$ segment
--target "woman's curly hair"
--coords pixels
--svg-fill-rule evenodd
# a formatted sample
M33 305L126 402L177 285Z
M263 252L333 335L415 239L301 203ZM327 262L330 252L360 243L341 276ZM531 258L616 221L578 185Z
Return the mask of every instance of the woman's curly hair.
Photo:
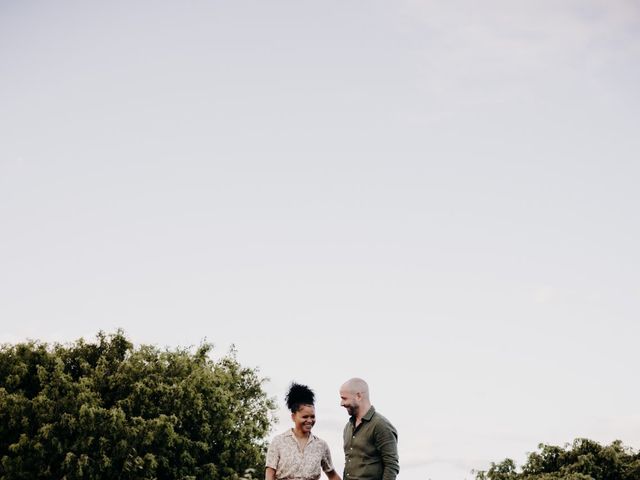
M292 413L298 412L302 405L314 405L315 395L313 391L309 387L293 382L290 387L285 399L287 406Z

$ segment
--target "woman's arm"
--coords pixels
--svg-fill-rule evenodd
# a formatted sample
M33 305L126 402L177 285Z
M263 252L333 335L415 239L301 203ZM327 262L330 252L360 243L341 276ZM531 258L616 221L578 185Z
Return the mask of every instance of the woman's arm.
M329 472L325 472L329 480L341 480L341 478L334 469Z
M266 467L265 476L265 480L275 480L276 478L276 470L270 467Z

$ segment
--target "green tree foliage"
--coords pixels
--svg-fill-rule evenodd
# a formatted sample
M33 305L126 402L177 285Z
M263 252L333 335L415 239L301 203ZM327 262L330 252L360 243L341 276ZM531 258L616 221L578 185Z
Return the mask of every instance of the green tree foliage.
M573 444L562 447L543 444L538 445L539 451L530 453L520 472L516 472L516 466L512 459L506 459L499 463L492 463L488 471L482 471L476 472L476 480L640 480L640 452L636 452L632 449L624 446L620 441L614 441L611 445L603 446L596 442L588 439L576 439Z
M233 351L217 361L209 359L210 345L206 344L196 350L184 349L169 351L146 345L135 348L122 332L110 335L100 333L93 344L80 340L65 346L34 342L0 346L0 480L35 479L233 479L248 469L263 469L265 441L273 415L273 401L266 396L256 370L242 367L237 361Z

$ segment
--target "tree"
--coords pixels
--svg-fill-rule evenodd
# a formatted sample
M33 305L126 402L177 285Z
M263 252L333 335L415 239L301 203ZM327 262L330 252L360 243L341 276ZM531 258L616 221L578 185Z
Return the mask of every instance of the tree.
M265 438L273 418L274 405L264 392L256 370L239 365L233 350L218 361L210 359L211 344L205 344L196 349L163 350L147 345L135 348L122 331L109 335L99 333L95 342L88 343L81 339L67 346L32 342L0 346L0 480L33 479L205 479L209 480L232 479L248 469L262 469L264 465Z
M607 446L603 446L596 442L588 439L577 439L571 444L564 447L542 444L538 446L539 451L529 454L521 472L517 472L515 464L512 459L506 459L500 463L492 463L488 471L482 471L476 472L476 480L640 480L640 452L635 452L631 448L623 446L622 442L618 440Z

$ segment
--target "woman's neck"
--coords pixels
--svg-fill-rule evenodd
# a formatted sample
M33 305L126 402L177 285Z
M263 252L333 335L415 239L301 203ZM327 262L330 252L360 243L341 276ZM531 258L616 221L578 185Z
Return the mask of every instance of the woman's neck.
M311 432L304 432L300 430L299 430L294 427L293 429L292 427L293 432L297 439L298 438L302 439L306 438L309 438Z

